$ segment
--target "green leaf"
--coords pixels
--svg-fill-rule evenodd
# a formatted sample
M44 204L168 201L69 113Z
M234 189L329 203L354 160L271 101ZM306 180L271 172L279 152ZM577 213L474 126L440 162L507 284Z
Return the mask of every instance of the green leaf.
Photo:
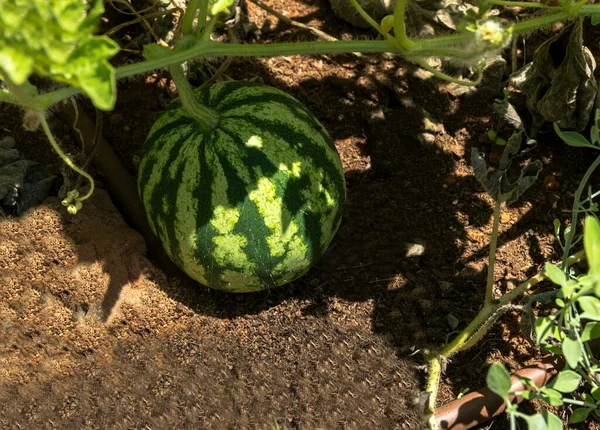
M578 387L581 380L581 376L575 372L571 370L564 370L559 373L546 387L552 388L562 393L569 393L575 391Z
M213 0L214 2L211 6L210 11L213 16L217 15L223 12L229 13L229 8L234 4L234 0Z
M577 339L571 335L565 338L562 344L562 350L568 365L572 369L576 368L581 358L582 350L581 346Z
M536 319L534 324L535 328L536 337L536 341L538 345L542 343L550 336L552 332L553 318L549 316L545 316Z
M563 402L562 395L559 391L549 387L543 387L545 388L540 389L540 393L545 395L545 399L550 405L555 406L559 406L563 405Z
M550 352L556 355L563 355L562 352L562 350L558 347L554 345L545 345L545 349L549 352Z
M555 218L553 221L554 230L556 238L559 240L560 240L560 235L561 225L560 220L559 220Z
M600 15L593 15L589 18L591 18L591 23L594 27L595 26L599 24L600 24Z
M557 266L550 263L546 263L544 272L547 277L554 283L561 286L561 287L567 285L568 280L564 272Z
M528 427L529 430L547 430L548 428L547 424L542 415L539 415L535 414L537 415L526 416L522 416L523 420L527 423Z
M590 340L600 338L600 322L594 322L589 322L586 324L581 336L583 342L586 342Z
M104 109L113 108L116 97L115 71L107 60L119 51L118 45L108 37L94 35L104 8L101 0L0 0L0 73L9 78L19 85L24 84L32 73L49 77L59 82L69 84L82 89L97 107Z
M506 369L503 364L495 362L489 367L486 379L486 383L490 390L497 394L499 396L506 400L508 399L511 386L511 377L509 373Z
M585 218L584 233L584 246L589 268L589 274L600 274L600 223L596 218L589 216Z
M9 46L0 47L0 69L6 74L8 78L16 84L19 85L23 84L27 80L33 69L33 59L28 57L18 50Z
M555 415L549 412L545 409L543 409L541 414L534 415L528 416L523 415L522 417L527 423L529 430L562 430L563 426L562 421Z
M600 321L600 299L594 296L582 296L577 299L578 303L584 312L580 316L581 318L596 321Z
M554 129L557 134L567 145L575 147L586 147L597 148L592 144L582 135L576 132L562 131L560 129L556 123L554 123Z
M600 401L600 388L596 387L593 387L591 391L593 402L591 403L595 403L596 401Z
M542 415L545 421L546 421L547 427L548 430L563 430L563 424L561 419L555 415L544 409L542 411Z
M86 16L85 11L85 6L83 2L78 3L68 2L57 2L53 4L53 14L61 29L67 32L76 32Z
M573 424L578 423L585 421L592 410L593 409L585 408L578 408L573 411L573 412L569 419L569 423Z
M521 397L522 397L526 400L532 400L538 397L537 395L538 394L531 391L527 390L520 392Z

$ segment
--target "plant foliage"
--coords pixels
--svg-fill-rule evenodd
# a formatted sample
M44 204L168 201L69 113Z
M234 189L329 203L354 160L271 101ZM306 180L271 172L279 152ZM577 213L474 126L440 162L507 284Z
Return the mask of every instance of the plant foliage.
M116 97L115 71L107 60L119 51L118 45L108 37L93 35L104 10L101 0L0 0L0 76L16 85L23 85L34 72L80 88L87 94L98 108L108 110L113 108Z

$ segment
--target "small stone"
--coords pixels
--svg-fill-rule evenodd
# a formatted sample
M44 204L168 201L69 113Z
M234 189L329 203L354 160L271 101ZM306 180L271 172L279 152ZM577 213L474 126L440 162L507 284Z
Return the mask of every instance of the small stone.
M547 191L558 191L561 187L560 183L557 180L554 174L550 174L545 177L544 181L544 185Z
M366 119L369 124L372 125L376 124L385 120L386 119L385 114L382 108L378 107L366 113Z
M456 317L451 314L449 314L446 316L446 320L449 326L452 330L455 330L457 327L459 323L459 321Z
M418 257L424 254L425 250L425 246L423 244L415 243L408 243L404 246L406 246L406 252L405 256L409 258L414 257Z
M427 132L423 132L425 133L419 133L418 136L419 141L423 144L427 144L430 145L435 143L435 135L432 134Z

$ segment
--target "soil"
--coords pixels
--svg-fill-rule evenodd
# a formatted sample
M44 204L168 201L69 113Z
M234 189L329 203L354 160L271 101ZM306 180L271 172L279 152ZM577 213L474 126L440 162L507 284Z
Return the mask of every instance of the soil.
M102 176L96 172L99 188L76 217L69 216L55 196L23 217L0 220L0 424L2 428L141 428L264 429L280 427L291 429L419 429L418 401L425 379L420 352L443 345L475 316L483 301L493 202L472 175L469 160L472 146L497 155L497 148L479 138L491 127L494 90L458 95L451 86L425 77L409 64L380 56L326 55L233 60L225 75L232 79L254 79L285 90L309 106L333 137L346 171L349 204L343 225L327 254L306 276L286 287L254 294L229 295L160 271L161 261L150 261L143 238L126 223L102 186ZM556 261L562 256L553 236L553 219L567 222L574 191L589 161L589 155L543 136L526 157L544 161L540 180L513 206L503 210L495 276L498 295L540 271L545 261ZM148 129L174 95L166 75L159 72L119 83L117 108L104 116L102 133L133 176ZM485 384L485 368L495 360L514 370L541 356L520 331L518 314L508 312L476 347L453 358L442 382L440 402L450 401L466 388L475 389ZM373 36L337 20L326 2L272 0L264 3L296 20L342 39ZM21 130L18 110L0 105L1 137L12 135L25 157L48 164L59 163L40 134ZM315 39L308 31L287 25L250 2L248 15L258 28L253 43ZM55 114L50 121L63 146L77 154L77 138L70 125ZM122 43L143 28L132 27L116 36ZM509 428L505 417L498 417L491 428ZM136 61L135 54L123 54L116 61ZM88 104L79 100L81 110L93 116Z

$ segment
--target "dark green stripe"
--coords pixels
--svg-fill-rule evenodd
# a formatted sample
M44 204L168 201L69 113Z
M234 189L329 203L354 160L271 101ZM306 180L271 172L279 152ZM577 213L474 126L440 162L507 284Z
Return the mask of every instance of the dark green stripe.
M223 124L223 128L227 125L229 134L233 136L237 131L242 130L247 134L251 129L255 135L261 135L259 127L278 137L282 140L286 142L299 153L311 160L313 166L324 170L325 175L333 184L341 201L341 204L345 204L345 193L343 173L338 170L338 166L328 160L327 155L327 149L323 146L321 142L317 142L290 126L275 120L267 120L261 119L253 122L251 117L237 117L233 129L230 123ZM320 133L328 146L337 154L335 147L327 134ZM259 149L251 148L256 152L262 153ZM249 159L252 159L252 155L249 155ZM301 148L297 147L302 144Z
M250 106L257 110L267 108L273 109L275 113L279 110L288 109L297 120L308 123L310 127L319 130L323 129L314 116L304 105L294 98L283 93L270 93L250 95L244 98L234 99L229 102L225 102L218 105L217 109L221 112L224 118L229 118L238 117L235 113L237 109Z
M151 216L165 224L167 239L171 245L170 254L176 264L182 265L175 229L175 221L177 209L176 204L176 189L181 185L185 163L181 163L175 173L175 177L171 179L169 176L168 168L174 163L179 156L181 149L181 145L174 145L166 156L167 160L161 179L157 184L152 191L149 201L145 206L150 208ZM192 144L202 146L201 136L196 135L192 130L182 142L186 142L189 139L199 139ZM163 196L167 196L171 199L169 200L166 209L163 204ZM149 177L142 176L142 180L144 184L148 183ZM156 164L150 161L156 168Z
M213 142L214 144L215 132L211 132L205 141L209 143L198 148L198 154L200 165L200 177L197 184L192 194L192 198L198 202L198 206L196 228L197 235L194 255L197 263L207 269L207 279L209 286L220 288L222 286L222 282L220 278L221 272L213 257L213 253L215 246L212 240L215 235L216 231L209 221L213 218L214 209L212 204L212 186L214 177L213 168L207 161L207 153L211 148Z
M237 134L235 130L227 130L221 127L220 131L228 136L233 140L235 144L242 148L247 155L242 161L247 166L253 182L254 184L261 177L270 177L279 171L279 164L273 164L268 158L265 153L260 150L259 148L247 147L244 139ZM254 190L246 190L249 193ZM260 176L258 175L257 171L260 171ZM235 167L231 167L234 171L235 171Z
M203 94L198 94L197 97L199 97L203 100L207 100L208 105L211 107L216 107L221 112L219 105L226 97L242 88L262 86L262 85L245 81L230 81L216 84L210 87L206 88Z
M143 149L144 153L148 153L156 146L158 141L163 140L170 140L169 137L178 129L186 126L193 125L193 120L189 118L182 118L168 123L162 127L158 128L153 127L150 132L144 144ZM160 141L159 145L162 145L164 141Z

